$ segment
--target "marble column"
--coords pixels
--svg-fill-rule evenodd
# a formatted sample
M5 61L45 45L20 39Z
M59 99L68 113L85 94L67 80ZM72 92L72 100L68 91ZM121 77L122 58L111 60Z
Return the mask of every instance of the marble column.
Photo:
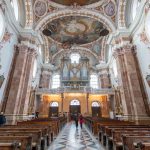
M135 116L147 116L146 109L144 103L143 97L142 96L142 92L140 86L139 78L138 77L138 73L136 67L136 65L134 57L136 54L135 49L136 48L131 45L126 45L123 47L124 55L125 64L127 75L127 76L129 84L131 96L133 104L134 112Z
M24 77L24 81L22 89L22 92L20 98L20 102L19 107L20 109L19 114L24 114L24 115L28 114L29 102L31 88L31 84L33 71L33 67L35 59L36 53L37 52L33 49L30 49L29 47L26 61L26 63Z
M39 87L42 88L49 88L51 83L51 73L49 69L43 68L42 69L41 78L40 79L40 83Z
M12 68L14 71L12 77L12 79L9 90L7 102L5 110L5 114L17 114L18 112L20 99L20 95L22 90L23 85L23 81L25 73L26 59L27 61L28 51L28 47L24 45L18 44L15 48L16 52L17 51L16 55L16 60L15 60L16 62L14 68Z
M118 73L120 73L119 76L119 80L121 88L120 90L121 92L121 97L123 109L124 115L132 116L132 118L137 119L141 116L147 116L147 113L146 113L143 99L142 94L140 87L140 83L139 81L134 58L135 52L133 45L129 45L129 44L124 46L119 49L116 49L115 53L117 64Z

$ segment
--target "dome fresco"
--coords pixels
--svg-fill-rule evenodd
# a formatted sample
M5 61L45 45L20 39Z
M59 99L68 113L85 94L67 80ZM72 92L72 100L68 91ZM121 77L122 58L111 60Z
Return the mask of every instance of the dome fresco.
M78 5L82 5L80 6L84 5L88 5L99 1L100 0L48 0L59 4L66 5L72 5L76 3Z
M100 38L100 36L103 36L108 34L109 32L104 25L100 22L94 19L88 17L80 16L65 16L67 17L62 17L58 19L56 19L49 23L47 25L43 31L43 34L50 37L51 38L55 41L62 43L68 42L72 44L85 44L90 43Z

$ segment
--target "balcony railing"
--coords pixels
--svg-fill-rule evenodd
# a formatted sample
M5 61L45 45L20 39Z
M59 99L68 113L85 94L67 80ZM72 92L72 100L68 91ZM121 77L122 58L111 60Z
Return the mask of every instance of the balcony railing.
M90 87L84 87L80 86L79 88L73 88L69 86L65 87L63 87L55 89L40 88L36 89L36 94L53 94L68 93L84 93L99 94L114 94L114 89L110 88L100 89L94 89Z

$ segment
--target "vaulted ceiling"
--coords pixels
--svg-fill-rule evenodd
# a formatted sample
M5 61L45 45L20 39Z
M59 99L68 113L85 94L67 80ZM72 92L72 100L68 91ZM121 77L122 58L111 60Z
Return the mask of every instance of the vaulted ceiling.
M104 50L106 49L106 45L108 37L111 33L115 31L115 22L117 11L117 7L116 0L33 0L34 6L33 8L34 12L34 17L33 15L35 29L39 32L43 40L45 49L45 56L51 62L55 56L63 49L77 49L81 51L85 49L92 52L90 53L98 60L105 60L105 54Z

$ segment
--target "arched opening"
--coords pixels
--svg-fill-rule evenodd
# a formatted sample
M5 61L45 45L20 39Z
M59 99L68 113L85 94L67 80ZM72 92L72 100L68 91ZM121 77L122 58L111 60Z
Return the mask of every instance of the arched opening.
M81 113L81 108L79 100L74 99L74 101L73 99L70 103L70 111L71 117L73 120L73 116L77 114Z
M58 117L59 111L59 106L58 102L54 102L50 103L49 113L49 117Z
M15 17L18 22L19 18L19 11L18 0L11 0L10 3L11 1L12 9L13 7Z
M95 101L93 102L92 103L92 109L91 107L92 111L92 117L101 117L101 110L99 102Z
M32 75L34 79L36 77L37 69L37 59L34 60L33 70L33 74Z

